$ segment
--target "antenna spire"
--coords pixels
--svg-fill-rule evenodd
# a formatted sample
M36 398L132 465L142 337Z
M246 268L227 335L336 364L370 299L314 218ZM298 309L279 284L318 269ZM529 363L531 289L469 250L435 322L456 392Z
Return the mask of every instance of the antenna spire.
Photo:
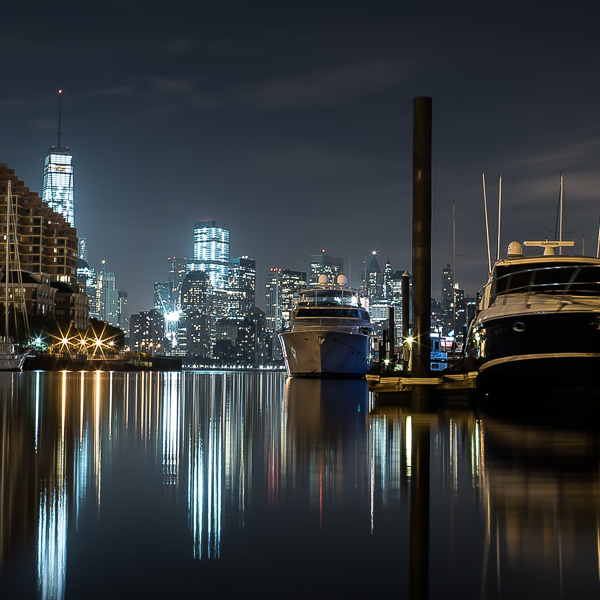
M60 150L61 146L61 107L62 89L59 89L58 92L59 101L58 122L58 147Z

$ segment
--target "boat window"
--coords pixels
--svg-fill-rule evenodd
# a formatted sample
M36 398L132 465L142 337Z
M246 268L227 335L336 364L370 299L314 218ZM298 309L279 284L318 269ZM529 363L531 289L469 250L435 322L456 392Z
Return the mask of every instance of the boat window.
M296 317L324 317L347 318L358 318L359 316L357 309L333 308L299 308L296 313Z
M343 293L339 290L328 290L318 289L318 290L300 293L299 305L308 306L312 306L316 305L321 306L358 306L358 296L356 293L348 292Z
M512 265L505 267L498 267L491 292L493 301L497 295L512 293L556 293L561 294L566 293L576 295L591 295L596 296L600 295L600 266L590 265L557 264L550 266L535 268L530 264Z

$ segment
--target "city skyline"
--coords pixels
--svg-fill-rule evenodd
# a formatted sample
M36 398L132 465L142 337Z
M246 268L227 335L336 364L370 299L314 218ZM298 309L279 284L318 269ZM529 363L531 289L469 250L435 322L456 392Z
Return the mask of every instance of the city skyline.
M6 21L28 27L26 44L17 29L6 32L5 72L11 84L0 92L0 159L41 197L44 155L56 139L57 89L63 89L61 143L75 158L75 199L78 236L86 238L90 266L105 257L122 289L129 291L130 313L151 307L154 281L162 281L165 256L191 256L190 224L205 220L228 221L232 235L230 256L250 255L257 260L257 280L262 282L270 266L308 271L308 257L324 248L329 255L343 257L352 282L370 251L378 248L381 266L388 260L397 268L411 270L412 98L424 95L433 97L433 207L432 292L439 298L439 271L452 260L452 201L456 202L456 277L471 295L485 282L487 259L481 173L487 174L492 254L496 254L498 174L503 176L502 254L510 241L554 236L560 170L565 174L565 231L580 253L585 235L586 254L595 254L600 189L600 87L592 74L600 53L594 29L599 9L577 2L564 11L528 6L496 8L463 3L405 7L387 2L365 8L308 2L300 8L267 2L258 7L236 2L226 6L176 5L166 14L158 5L133 2L123 6L109 3L92 24L83 10L64 4L31 11L16 5L7 7Z

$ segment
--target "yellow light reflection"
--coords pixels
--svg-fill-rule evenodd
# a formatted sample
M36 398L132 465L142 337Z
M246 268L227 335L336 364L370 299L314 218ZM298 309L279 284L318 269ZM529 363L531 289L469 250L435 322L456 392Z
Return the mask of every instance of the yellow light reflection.
M406 450L406 474L409 479L411 475L412 461L412 417L407 415L406 420L406 434L405 438Z

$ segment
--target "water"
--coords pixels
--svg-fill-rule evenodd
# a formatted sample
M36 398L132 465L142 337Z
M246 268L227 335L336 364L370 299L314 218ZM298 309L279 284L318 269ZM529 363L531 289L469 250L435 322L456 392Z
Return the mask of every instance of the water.
M444 410L426 415L412 414L406 407L374 411L365 381L309 381L286 379L282 373L58 373L0 374L0 598L181 598L196 597L331 598L370 595L442 598L596 598L600 593L600 436L591 429L494 416L472 410Z

